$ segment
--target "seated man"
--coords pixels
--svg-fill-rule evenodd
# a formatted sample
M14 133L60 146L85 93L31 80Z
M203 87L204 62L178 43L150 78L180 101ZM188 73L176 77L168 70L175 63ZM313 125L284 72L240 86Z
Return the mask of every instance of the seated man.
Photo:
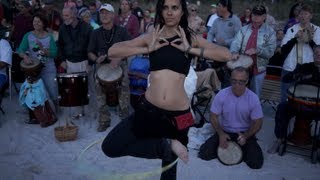
M7 82L8 80L6 69L8 66L12 64L12 50L10 45L9 42L1 37L0 44L0 90L2 90L2 89Z
M243 154L243 160L251 169L260 169L263 164L263 154L255 136L256 133L261 129L263 114L260 102L258 96L246 87L249 77L248 71L242 67L236 67L231 74L231 86L221 90L218 93L215 97L211 106L211 123L216 133L211 137L200 147L199 156L201 159L210 160L217 157L217 149L219 145L222 148L227 148L227 141L229 140L237 142L241 147Z
M284 141L287 136L287 130L289 122L291 118L297 115L297 111L291 107L287 100L278 105L276 114L275 119L275 127L274 132L277 139L270 148L267 152L273 154L271 153L275 153L279 151L280 144ZM307 68L302 68L297 72L303 81L305 83L309 83L314 84L314 85L319 87L320 85L320 46L318 45L313 48L313 52L314 62L310 64L305 64L305 67L309 67L306 69ZM315 113L304 113L303 117L309 120L313 119L315 115ZM309 142L305 142L303 143L307 143ZM309 66L312 65L311 67Z

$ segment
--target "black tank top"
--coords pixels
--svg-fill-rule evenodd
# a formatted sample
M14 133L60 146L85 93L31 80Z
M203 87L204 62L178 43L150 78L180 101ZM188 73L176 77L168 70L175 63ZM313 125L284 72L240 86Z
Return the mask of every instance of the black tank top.
M151 53L150 53L149 57L150 61L150 71L162 70L163 69L168 69L178 73L184 74L187 76L190 67L191 59L185 56L185 53L174 47L170 45L167 45ZM175 36L171 38L166 39L170 42L178 38L179 38L179 36Z

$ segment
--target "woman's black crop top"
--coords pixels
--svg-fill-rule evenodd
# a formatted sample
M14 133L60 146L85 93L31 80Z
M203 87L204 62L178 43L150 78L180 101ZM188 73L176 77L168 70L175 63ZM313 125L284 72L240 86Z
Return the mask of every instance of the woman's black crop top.
M184 74L187 76L190 67L191 59L185 56L185 53L174 47L170 45L167 45L151 53L150 53L149 57L150 61L150 71L162 70L163 69L168 69L178 73ZM179 36L175 36L171 38L166 39L170 42L171 42L176 39L180 37Z

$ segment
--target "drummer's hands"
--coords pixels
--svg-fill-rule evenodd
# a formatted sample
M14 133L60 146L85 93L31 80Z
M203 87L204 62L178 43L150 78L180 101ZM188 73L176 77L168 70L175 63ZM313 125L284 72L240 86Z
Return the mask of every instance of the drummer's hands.
M115 68L119 67L119 65L122 59L118 58L120 59L111 59L111 60L110 64L109 64L111 68L115 69Z
M295 38L297 38L298 42L304 41L303 40L303 30L301 29L295 34Z
M26 88L23 93L24 97L25 96L28 94L29 88Z
M226 149L228 146L227 141L231 139L229 135L225 133L221 134L219 134L219 146L223 148L224 149Z
M238 137L237 140L238 144L240 144L242 146L246 143L247 137L244 133L238 133Z
M232 57L231 60L234 61L238 60L240 56L239 53L232 53Z
M106 59L107 55L106 53L105 55L101 55L96 59L96 63L99 64L101 63Z
M178 35L181 38L176 39L170 43L170 45L184 52L186 52L190 46L190 45L186 37L186 36L185 32L181 26L180 27L179 25L178 30L175 30Z
M66 61L62 61L60 65L60 67L61 67L66 70L67 69L67 65Z
M165 46L169 45L169 43L165 38L161 38L160 35L164 28L159 29L161 28L160 27L158 24L156 28L152 33L152 40L149 42L148 47L148 53L150 53L157 50L162 47Z
M32 59L28 56L27 55L23 57L23 59L24 63L28 65L33 64L33 63Z
M247 50L246 49L245 54L250 56L256 54L257 54L257 52L256 48L251 48Z

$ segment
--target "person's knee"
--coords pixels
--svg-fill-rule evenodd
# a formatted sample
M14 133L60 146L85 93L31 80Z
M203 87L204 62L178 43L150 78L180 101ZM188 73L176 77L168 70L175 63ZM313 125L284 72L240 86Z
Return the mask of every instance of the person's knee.
M203 148L199 150L198 156L200 159L208 161L216 158L216 157L213 152L214 151L207 148Z
M252 169L260 169L263 165L264 158L263 155L262 151L260 147L255 140L252 139L247 142L246 147L244 153L245 153L244 156L245 159L244 160L248 166Z
M250 167L252 169L261 169L263 165L263 158L258 158L260 159L256 159L252 161L247 162L248 167Z
M216 138L213 136L209 138L205 143L201 145L199 150L198 157L203 160L211 160L216 158L217 156L216 150L215 149L216 145L217 141L216 143Z

